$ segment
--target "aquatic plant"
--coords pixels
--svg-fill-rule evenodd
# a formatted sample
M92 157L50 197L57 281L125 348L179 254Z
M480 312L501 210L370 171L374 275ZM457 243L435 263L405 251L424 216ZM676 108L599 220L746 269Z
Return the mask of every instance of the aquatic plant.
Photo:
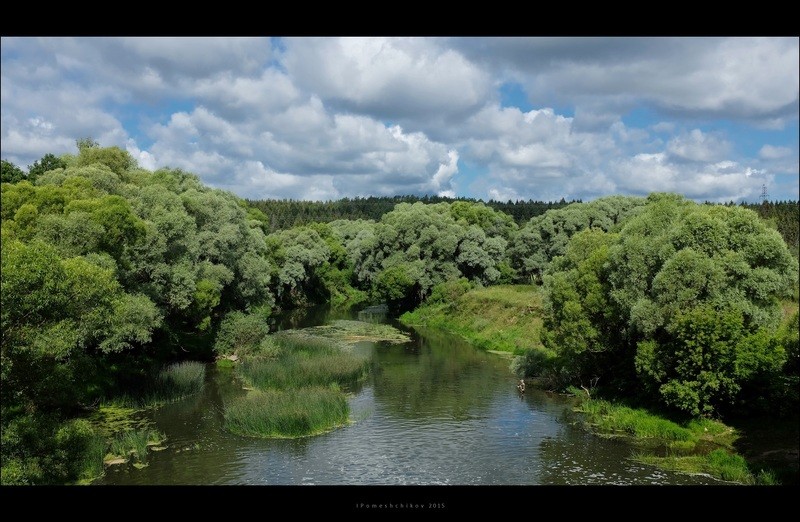
M286 391L272 390L256 390L243 397L237 398L226 406L224 415L226 428L233 433L241 435L266 438L292 438L313 435L325 432L347 423L349 408L346 398L342 392L334 387L306 387Z

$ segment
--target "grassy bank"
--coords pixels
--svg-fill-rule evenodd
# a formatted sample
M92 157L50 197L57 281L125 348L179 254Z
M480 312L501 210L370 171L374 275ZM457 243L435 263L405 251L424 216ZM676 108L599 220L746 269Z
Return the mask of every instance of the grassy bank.
M411 326L418 325L442 329L460 336L481 349L519 354L532 347L540 344L540 333L542 325L541 312L541 296L539 287L528 285L501 285L485 288L478 288L470 290L454 299L422 305L413 311L403 314L400 318L401 323Z
M638 450L634 457L637 461L665 469L688 473L702 473L727 481L748 484L771 484L776 482L774 474L756 467L749 467L744 458L735 452L734 443L739 436L734 429L718 421L702 418L673 419L648 410L593 399L583 400L576 410L584 415L586 429L600 436L624 438ZM485 350L507 352L519 355L526 353L532 348L541 348L540 335L542 326L541 289L535 286L515 285L483 288L451 293L448 298L435 299L400 317L402 323L410 326L419 325L441 329L461 336L474 345ZM796 312L796 306L785 306L785 316Z
M601 436L626 438L630 443L642 449L633 456L636 461L666 469L685 473L706 474L722 480L746 484L773 484L777 481L770 472L762 470L751 470L744 458L734 452L733 445L739 435L734 429L718 421L702 418L672 420L640 408L634 408L597 399L583 400L575 410L584 414L584 424L588 430Z

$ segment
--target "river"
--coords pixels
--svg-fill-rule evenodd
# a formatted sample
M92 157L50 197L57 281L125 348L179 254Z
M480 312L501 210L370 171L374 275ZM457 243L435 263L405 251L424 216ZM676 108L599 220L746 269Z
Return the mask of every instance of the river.
M147 468L111 466L97 484L141 485L204 484L292 485L309 484L340 485L454 484L458 485L717 484L711 477L676 474L640 464L630 459L633 448L625 443L594 436L583 431L568 399L529 388L520 395L507 358L483 352L451 335L429 330L416 330L410 343L398 345L362 342L354 349L371 357L373 371L365 382L350 394L352 424L321 436L291 440L259 440L233 435L222 430L223 403L243 392L229 371L210 366L204 392L150 412L154 424L167 435L166 449L149 454ZM322 323L326 317L317 315L290 324L297 326Z

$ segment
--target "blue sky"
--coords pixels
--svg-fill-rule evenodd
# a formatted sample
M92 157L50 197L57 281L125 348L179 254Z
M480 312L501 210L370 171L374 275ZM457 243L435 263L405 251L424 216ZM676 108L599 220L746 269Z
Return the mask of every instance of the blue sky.
M800 54L797 38L2 38L0 49L0 153L23 168L47 153L75 152L75 139L89 135L105 146L118 145L132 153L143 168L179 167L199 175L207 184L250 198L334 199L343 197L426 193L500 199L592 199L609 194L643 195L653 191L676 191L696 200L757 201L764 184L772 199L798 199L798 103Z

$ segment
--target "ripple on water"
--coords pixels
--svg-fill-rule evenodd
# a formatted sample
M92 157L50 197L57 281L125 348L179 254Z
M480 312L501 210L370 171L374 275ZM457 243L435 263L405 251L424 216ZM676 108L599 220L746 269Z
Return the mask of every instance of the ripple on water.
M202 395L160 408L153 417L159 429L168 434L167 449L149 457L149 467L134 471L110 471L101 482L111 484L464 484L712 484L714 479L665 472L631 461L631 448L617 442L594 437L573 426L567 402L532 389L520 396L506 361L484 353L448 336L418 337L408 346L359 347L370 354L378 370L350 400L353 424L317 437L293 440L260 440L234 436L222 430L223 403L237 388L214 380L227 378L215 372Z

